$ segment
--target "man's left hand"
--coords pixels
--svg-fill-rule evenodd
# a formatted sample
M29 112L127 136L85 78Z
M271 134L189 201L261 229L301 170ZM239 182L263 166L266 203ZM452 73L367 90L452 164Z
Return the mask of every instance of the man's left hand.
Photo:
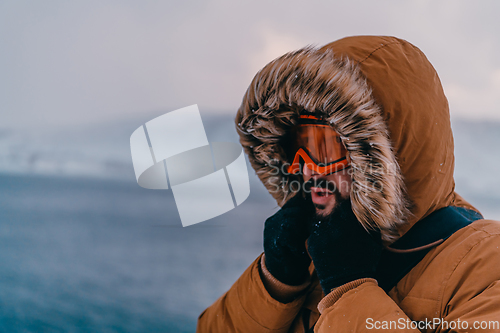
M383 247L380 238L380 233L376 231L369 233L362 227L352 211L350 200L346 200L339 204L330 218L320 221L316 221L311 227L311 232L308 242L308 251L312 259L325 295L335 288L352 281L363 278L375 278L375 273Z

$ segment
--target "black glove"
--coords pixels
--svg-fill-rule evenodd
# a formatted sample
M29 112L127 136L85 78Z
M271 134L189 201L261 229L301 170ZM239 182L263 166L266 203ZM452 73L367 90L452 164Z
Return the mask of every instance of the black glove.
M378 230L368 233L361 225L352 211L350 200L344 200L339 204L329 219L318 221L311 226L311 232L308 242L308 250L315 266L316 271L325 295L333 289L351 281L362 278L375 278L376 269L383 249Z
M308 270L311 260L305 248L305 242L309 234L309 225L311 217L314 212L312 203L302 197L301 193L299 193L291 199L276 213L265 221L264 236L264 241L265 263L267 270L278 280L289 285L299 285L303 283L309 275Z

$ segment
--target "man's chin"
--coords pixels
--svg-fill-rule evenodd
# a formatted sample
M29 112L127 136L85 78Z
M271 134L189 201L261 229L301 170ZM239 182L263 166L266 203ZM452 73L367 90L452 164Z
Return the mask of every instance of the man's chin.
M315 207L315 215L318 220L324 220L326 219L334 213L338 205L336 202L335 204L330 207L329 207L325 205L314 205Z
M335 210L338 205L340 199L341 201L340 195L336 194L332 195L331 199L325 203L315 203L313 200L313 204L315 208L315 214L318 219L324 219L331 215Z
M326 220L336 213L338 213L339 209L343 209L346 204L349 204L349 210L350 208L350 199L348 198L342 198L338 196L332 205L329 208L329 205L324 205L314 204L315 210L315 216L316 220Z

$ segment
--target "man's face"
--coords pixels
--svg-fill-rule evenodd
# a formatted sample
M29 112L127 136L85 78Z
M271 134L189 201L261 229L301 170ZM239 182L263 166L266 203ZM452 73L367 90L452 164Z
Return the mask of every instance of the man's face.
M305 162L303 169L303 179L305 185L309 180L311 187L307 186L306 191L310 192L311 199L316 211L316 215L320 218L324 218L332 214L341 201L349 199L352 180L350 173L350 167L332 174L324 175L319 174L309 168Z

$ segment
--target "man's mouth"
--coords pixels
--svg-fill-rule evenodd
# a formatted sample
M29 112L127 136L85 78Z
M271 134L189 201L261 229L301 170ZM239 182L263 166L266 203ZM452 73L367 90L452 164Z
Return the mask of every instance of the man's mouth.
M310 198L316 210L316 214L322 215L331 213L331 212L336 205L340 198L340 192L339 192L335 182L330 181L324 178L310 178L304 185L305 192L310 194Z
M336 200L336 192L324 187L311 187L310 190L311 199L313 203L316 207L323 207L328 206L329 203Z
M336 193L335 184L324 179L314 179L314 180L307 182L311 184L310 185L309 190L311 194L311 199L313 203L316 207L323 207L328 206L331 202L336 200Z

